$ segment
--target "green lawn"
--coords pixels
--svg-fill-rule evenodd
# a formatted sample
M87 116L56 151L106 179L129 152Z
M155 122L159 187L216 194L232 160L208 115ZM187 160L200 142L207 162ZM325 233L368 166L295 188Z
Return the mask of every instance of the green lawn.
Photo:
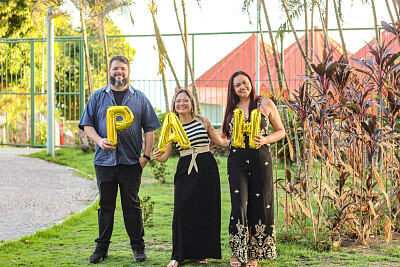
M0 266L80 266L89 265L88 258L95 248L94 240L97 236L97 212L98 204L96 203L81 213L73 215L61 224L14 241L4 242L0 246ZM124 226L120 204L117 205L112 243L110 247L110 257L99 265L118 266L165 266L169 262L171 251L171 225L173 209L173 175L177 159L172 157L168 162L171 173L167 178L167 184L162 184L151 177L150 168L146 168L143 174L143 180L140 191L141 199L149 195L154 203L153 226L145 226L145 240L147 248L148 261L144 263L134 263L132 253ZM313 250L308 239L304 238L296 241L284 242L277 242L278 259L268 262L259 262L260 266L287 266L310 265L340 266L344 265L357 266L365 266L373 264L381 266L400 266L400 251L399 244L387 248L378 246L347 250L342 252L326 251L322 252ZM210 260L208 266L228 266L230 255L228 236L228 227L230 207L229 187L226 172L226 158L218 157L221 178L222 200L222 260ZM30 156L45 159L81 170L94 176L93 159L94 153L84 153L75 148L57 150L55 158L48 157L44 151ZM185 262L184 266L199 266L191 262ZM283 178L283 169L280 165L278 175ZM285 233L277 232L277 238L283 238ZM294 225L289 234L297 232Z

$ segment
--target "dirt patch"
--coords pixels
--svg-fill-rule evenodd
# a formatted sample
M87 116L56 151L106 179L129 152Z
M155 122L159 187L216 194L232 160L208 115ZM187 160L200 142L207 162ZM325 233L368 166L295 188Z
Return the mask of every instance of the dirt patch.
M392 247L400 247L400 233L392 233L392 238L389 244L386 241L385 236L371 236L366 245L359 244L356 240L348 238L342 238L341 243L340 251L351 251L358 252L362 253L366 255L383 255L382 249Z
M153 183L157 180L153 179L147 178L142 177L141 183Z
M146 245L150 247L151 246L153 248L159 248L168 250L172 248L172 244L171 243L167 243L159 242L152 240L146 240Z

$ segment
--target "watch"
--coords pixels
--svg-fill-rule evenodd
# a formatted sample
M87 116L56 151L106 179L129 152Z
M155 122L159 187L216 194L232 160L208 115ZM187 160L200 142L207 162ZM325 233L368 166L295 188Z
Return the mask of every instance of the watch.
M144 154L143 153L143 157L146 159L150 161L152 159L150 157Z

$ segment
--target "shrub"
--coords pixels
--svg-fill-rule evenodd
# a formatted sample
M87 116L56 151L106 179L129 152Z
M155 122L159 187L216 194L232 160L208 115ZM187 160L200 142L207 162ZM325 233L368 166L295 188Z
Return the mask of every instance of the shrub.
M145 196L141 201L141 205L143 216L143 222L145 225L150 227L153 226L153 216L154 206L155 202L151 200L151 197L149 196Z

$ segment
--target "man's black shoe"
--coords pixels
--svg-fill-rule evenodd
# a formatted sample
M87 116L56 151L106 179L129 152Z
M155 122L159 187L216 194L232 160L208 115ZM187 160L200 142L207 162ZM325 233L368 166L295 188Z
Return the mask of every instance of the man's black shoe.
M97 247L96 248L94 252L89 258L89 262L94 264L98 263L102 261L106 258L108 257L108 249L104 249Z
M144 248L140 249L135 249L133 250L134 258L135 261L141 261L139 262L146 261L147 257L145 253Z

